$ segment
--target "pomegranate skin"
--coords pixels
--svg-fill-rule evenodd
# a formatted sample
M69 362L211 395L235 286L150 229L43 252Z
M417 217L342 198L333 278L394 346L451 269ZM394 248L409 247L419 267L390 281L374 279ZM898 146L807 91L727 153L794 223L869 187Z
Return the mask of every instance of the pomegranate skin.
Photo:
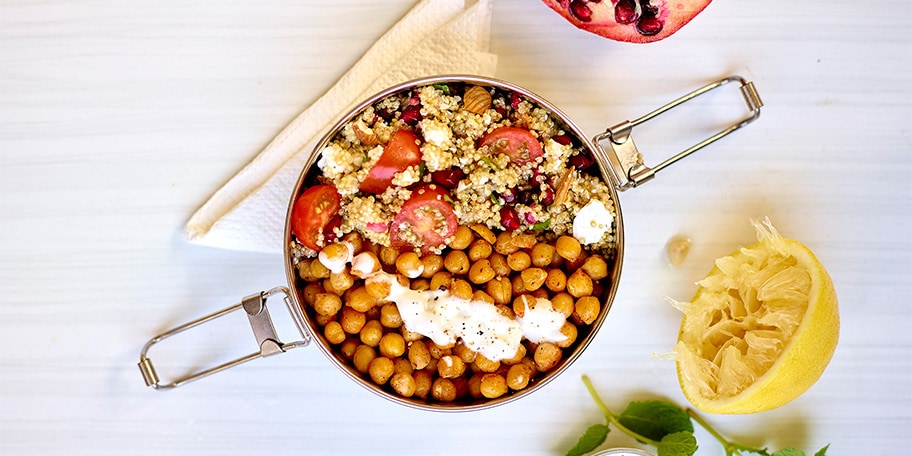
M710 0L542 0L546 5L559 14L576 27L612 40L633 43L647 43L659 41L672 35L689 22L709 5Z

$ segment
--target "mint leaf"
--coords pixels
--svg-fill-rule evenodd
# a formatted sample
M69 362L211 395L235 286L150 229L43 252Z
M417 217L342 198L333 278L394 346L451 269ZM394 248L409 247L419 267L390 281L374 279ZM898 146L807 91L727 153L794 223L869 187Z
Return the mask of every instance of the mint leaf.
M657 441L662 440L666 435L684 431L693 433L694 428L689 416L685 411L670 402L654 400L631 402L623 412L617 417L619 422L625 427L642 436Z
M829 444L827 444L827 445L820 449L814 456L826 456L826 451L828 450Z
M566 456L581 456L595 449L605 441L609 432L609 429L607 425L597 424L589 427L586 431L579 439L575 446L566 453Z
M806 456L803 451L792 448L788 448L776 451L770 456Z
M696 439L691 431L682 431L680 432L672 433L664 436L656 446L658 454L658 456L691 456L696 452L697 448Z

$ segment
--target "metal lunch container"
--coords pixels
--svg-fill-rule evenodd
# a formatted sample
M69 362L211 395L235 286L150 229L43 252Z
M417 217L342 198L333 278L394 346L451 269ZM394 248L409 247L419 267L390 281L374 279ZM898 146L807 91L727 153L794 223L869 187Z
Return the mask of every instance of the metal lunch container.
M308 345L313 341L335 366L363 387L389 400L413 408L436 411L463 411L485 409L516 400L537 391L567 369L589 344L604 321L614 299L619 282L624 250L623 219L617 193L640 185L654 178L657 172L757 119L763 105L752 83L738 76L731 76L706 85L675 100L635 120L622 122L590 139L559 109L538 95L508 82L486 77L455 75L424 78L404 83L380 92L357 106L339 121L310 153L289 201L285 225L284 260L287 284L243 298L240 303L159 334L147 342L140 354L139 368L147 385L157 389L171 389L254 359L284 352L290 349ZM613 260L609 262L609 271L602 309L597 319L587 328L581 331L574 347L566 350L560 364L528 387L496 399L438 403L402 397L375 384L346 363L324 338L318 326L303 309L303 299L296 285L297 275L290 246L292 241L291 218L292 208L322 150L347 123L357 117L364 109L387 96L417 87L443 83L463 83L500 89L520 95L548 111L568 135L575 136L594 159L609 190L615 211L615 230L616 246ZM644 164L631 136L633 128L687 101L735 81L748 108L747 116L716 134L652 167ZM258 351L214 367L191 374L168 383L162 383L148 355L150 347L166 338L240 309L246 313L257 341ZM280 342L266 305L268 299L281 294L301 337L298 341ZM614 454L612 450L604 455L649 455L636 449Z

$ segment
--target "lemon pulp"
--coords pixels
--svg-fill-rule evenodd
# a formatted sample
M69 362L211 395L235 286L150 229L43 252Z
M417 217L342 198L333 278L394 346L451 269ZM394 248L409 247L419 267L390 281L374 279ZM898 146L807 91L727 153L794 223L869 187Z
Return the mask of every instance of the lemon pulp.
M675 353L679 380L685 396L698 409L712 413L749 413L767 410L783 405L799 396L818 380L833 354L838 337L838 307L831 279L812 252L800 242L780 237L767 218L763 223L752 221L757 230L759 242L718 259L707 277L698 283L699 288L692 302L679 305L684 314Z

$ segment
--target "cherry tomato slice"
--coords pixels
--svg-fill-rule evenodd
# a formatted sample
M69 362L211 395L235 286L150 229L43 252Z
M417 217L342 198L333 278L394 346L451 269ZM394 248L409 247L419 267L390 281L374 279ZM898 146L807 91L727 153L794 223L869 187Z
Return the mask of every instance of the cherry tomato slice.
M505 154L510 157L511 162L518 164L523 164L534 160L542 156L543 152L540 144L535 136L533 136L529 130L517 127L501 127L492 131L480 139L480 147L489 146L494 154L501 153Z
M419 249L422 254L427 254L431 249L444 246L447 239L453 236L458 226L458 222L452 206L446 199L447 193L440 187L433 184L421 187L413 192L411 197L404 203L400 211L395 217L390 227L390 234L393 247L401 252Z
M410 166L419 165L421 161L420 140L416 135L406 130L397 130L384 147L381 156L371 169L359 188L362 192L377 194L384 192L391 184L395 174L403 171Z
M309 188L299 196L293 207L291 217L292 231L300 242L309 248L318 251L327 244L326 239L332 236L326 236L326 228L331 227L331 222L336 220L340 207L341 198L335 187L328 185L318 185Z

